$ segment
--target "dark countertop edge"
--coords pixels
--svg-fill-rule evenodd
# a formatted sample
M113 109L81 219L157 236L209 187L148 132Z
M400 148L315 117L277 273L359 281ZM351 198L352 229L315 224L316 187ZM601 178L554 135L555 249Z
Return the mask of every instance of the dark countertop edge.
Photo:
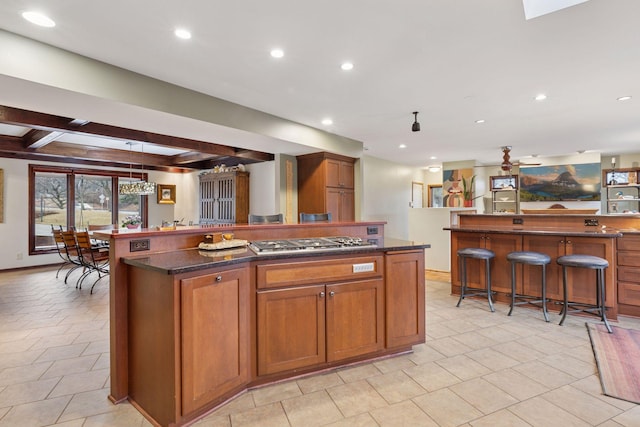
M616 229L605 229L605 231L597 227L593 230L581 230L559 229L539 229L510 228L474 227L475 228L451 226L453 227L444 227L443 230L452 231L478 233L485 233L487 232L499 234L515 234L538 235L551 235L562 236L585 237L598 237L615 238L624 236L624 232ZM636 233L634 232L629 232L629 234Z
M246 253L228 260L217 260L203 261L202 263L181 267L163 267L156 264L148 263L142 261L154 258L165 257L172 253L195 251L199 252L198 248L190 248L167 252L156 253L135 257L122 257L121 259L125 264L136 267L169 275L174 275L203 270L215 267L219 267L263 260L270 260L327 256L384 252L389 252L413 250L431 248L430 244L390 239L385 239L386 244L381 247L377 246L344 250L329 250L302 252L296 252L278 253L271 255L257 255L250 249L246 247ZM212 255L216 252L212 250ZM390 244L389 240L394 242Z
M375 225L385 225L387 221L358 221L356 222L309 223L279 224L233 224L202 226L198 225L188 226L179 226L174 230L160 230L153 228L146 228L130 230L129 229L97 230L93 232L94 235L108 241L109 238L117 239L136 238L148 236L174 234L193 234L199 232L203 234L209 234L214 232L237 231L248 229L257 229L264 228L276 231L279 228L306 227L304 228L325 227L329 225L343 226L356 225L360 226Z
M535 217L578 217L611 218L617 218L621 217L628 218L636 218L640 219L640 213L628 213L606 214L599 214L577 213L570 214L546 213L524 214L526 213L497 213L493 214L485 213L471 213L464 211L460 211L457 215L472 215L476 216L499 217L524 217L528 218Z

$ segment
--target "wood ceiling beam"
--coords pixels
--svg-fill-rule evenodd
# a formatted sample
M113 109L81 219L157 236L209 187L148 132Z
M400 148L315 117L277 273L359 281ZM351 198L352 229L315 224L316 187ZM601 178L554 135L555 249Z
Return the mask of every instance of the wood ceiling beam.
M41 113L0 105L0 122L21 126L29 127L44 132L52 132L61 131L83 135L108 137L128 141L144 142L172 148L177 148L217 156L225 156L240 157L254 161L265 161L274 159L273 154L262 152L237 148L213 143L130 129L59 116Z

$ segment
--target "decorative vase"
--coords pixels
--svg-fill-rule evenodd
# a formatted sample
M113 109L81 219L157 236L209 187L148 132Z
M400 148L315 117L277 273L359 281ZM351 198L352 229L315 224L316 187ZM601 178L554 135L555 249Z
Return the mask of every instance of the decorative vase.
M126 227L128 229L135 229L139 228L140 224L127 224Z
M473 200L464 200L464 207L473 207Z

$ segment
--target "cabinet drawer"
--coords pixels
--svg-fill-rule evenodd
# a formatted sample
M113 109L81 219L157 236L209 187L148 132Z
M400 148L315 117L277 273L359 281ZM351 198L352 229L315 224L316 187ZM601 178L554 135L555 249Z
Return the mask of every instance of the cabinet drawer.
M640 251L640 236L634 235L626 235L617 239L617 246L618 250Z
M258 265L256 268L258 288L270 288L329 282L341 280L352 280L381 277L383 273L383 256L366 256L364 257L356 257L317 261L291 262L272 264Z
M640 283L640 268L628 267L620 267L617 269L618 281L625 282Z
M619 251L617 255L617 262L618 266L625 266L640 267L640 251L636 252L626 251Z
M618 282L618 303L621 304L640 306L640 284L632 283Z

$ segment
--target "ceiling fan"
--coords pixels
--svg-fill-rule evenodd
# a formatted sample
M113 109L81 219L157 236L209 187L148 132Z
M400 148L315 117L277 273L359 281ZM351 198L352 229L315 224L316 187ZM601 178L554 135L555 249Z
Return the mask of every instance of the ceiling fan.
M501 164L497 165L484 165L484 167L500 167L503 171L511 173L513 166L538 166L542 163L525 163L518 161L512 162L510 158L510 153L512 146L503 146L501 148L503 152L503 160Z

